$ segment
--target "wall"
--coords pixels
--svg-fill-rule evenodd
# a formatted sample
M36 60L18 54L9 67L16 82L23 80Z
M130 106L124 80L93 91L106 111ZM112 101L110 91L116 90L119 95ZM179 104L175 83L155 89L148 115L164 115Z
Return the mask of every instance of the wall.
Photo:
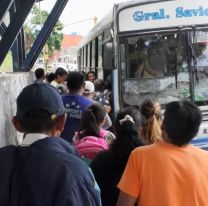
M16 111L16 99L18 95L25 86L28 85L34 81L34 73L28 72L25 73L12 73L0 74L0 147L10 144L17 144L18 140L19 142L23 135L17 132L16 132L12 124L12 117L15 115Z

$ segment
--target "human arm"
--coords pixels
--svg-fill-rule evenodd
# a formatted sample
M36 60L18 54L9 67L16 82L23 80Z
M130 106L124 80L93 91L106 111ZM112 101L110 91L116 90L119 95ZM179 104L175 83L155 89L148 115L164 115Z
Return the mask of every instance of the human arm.
M151 68L151 65L150 67L148 60L147 62L147 58L144 65L144 69L142 77L143 75L145 77L146 76L145 73L146 73L152 76L157 76L158 73Z
M120 195L118 201L117 206L129 206L134 205L137 200L139 199L141 191L141 179L140 174L141 176L141 170L142 164L140 159L141 153L140 155L136 148L131 154L128 161L125 169L121 179L118 185L118 187L120 190Z
M143 63L143 70L141 74L141 78L142 77L157 76L157 72L154 70L152 68L149 63L147 55L143 53L142 52L139 56L139 58Z
M132 196L131 196L124 192L120 192L120 193L116 206L134 206L136 201L136 198Z
M106 114L105 118L105 122L103 126L102 127L103 129L107 129L111 127L112 126L112 122L108 114Z
M55 180L51 181L54 185L56 181L59 186L56 191L56 199L59 195L60 198L57 201L57 205L50 204L48 205L55 206L100 206L101 204L100 191L92 172L90 168L78 157L77 157L75 152L67 154L65 153L58 155L65 161L58 161L58 165L62 164L56 168L60 171L53 171ZM59 157L57 160L61 158Z
M144 71L145 72L152 76L157 76L158 73L150 68L151 67L146 67ZM144 74L143 76L145 77L147 75Z
M101 206L101 203L100 190L98 186L90 169L89 170L88 168L90 177L84 176L86 177L81 177L80 179L76 181L75 185L73 185L66 195L67 197L65 204L62 205L65 206ZM78 170L77 173L79 173Z

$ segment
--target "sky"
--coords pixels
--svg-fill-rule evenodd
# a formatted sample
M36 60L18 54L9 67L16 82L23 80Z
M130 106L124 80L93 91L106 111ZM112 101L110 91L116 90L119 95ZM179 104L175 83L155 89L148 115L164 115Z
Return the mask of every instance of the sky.
M64 31L62 31L66 34L70 34L74 32L83 36L87 34L92 28L94 24L93 21L93 17L96 16L98 21L102 19L113 7L114 3L116 3L124 1L125 0L69 0L59 20L65 25L64 27ZM57 0L45 0L40 3L40 7L42 10L46 10L50 12L54 5ZM80 23L75 23L80 21L84 21Z

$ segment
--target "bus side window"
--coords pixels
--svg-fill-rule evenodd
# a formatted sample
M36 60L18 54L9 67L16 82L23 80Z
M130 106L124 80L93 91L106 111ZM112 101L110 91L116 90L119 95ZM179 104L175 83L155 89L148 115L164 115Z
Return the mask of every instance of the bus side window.
M121 63L120 68L121 66L121 71L122 77L125 77L126 76L126 54L125 45L123 42L120 46L120 55ZM127 76L130 76L128 73L127 74ZM128 72L130 71L127 71L127 73Z
M102 41L102 36L101 34L98 38L98 68L102 68L102 43L103 39Z
M88 49L87 54L87 68L90 69L91 65L91 44L90 42L87 46Z
M97 74L97 78L99 79L103 79L104 77L103 66L102 59L103 61L102 56L103 42L102 35L98 36L98 59Z
M92 50L91 57L91 69L95 69L96 65L95 66L96 62L96 59L95 61L96 57L96 43L94 39L92 42L92 48L91 52Z
M104 58L103 65L104 70L112 70L113 68L113 46L112 42L108 42L104 44L103 50L103 54Z

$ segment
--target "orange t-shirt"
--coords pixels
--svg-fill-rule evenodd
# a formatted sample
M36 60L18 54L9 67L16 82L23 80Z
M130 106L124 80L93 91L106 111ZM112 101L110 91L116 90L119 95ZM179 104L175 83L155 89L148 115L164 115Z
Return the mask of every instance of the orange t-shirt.
M208 206L208 152L195 147L191 145L188 145L184 147L178 147L174 145L161 142L156 144L137 148L131 154L125 170L121 179L118 185L119 189L133 197L137 198L140 206Z

